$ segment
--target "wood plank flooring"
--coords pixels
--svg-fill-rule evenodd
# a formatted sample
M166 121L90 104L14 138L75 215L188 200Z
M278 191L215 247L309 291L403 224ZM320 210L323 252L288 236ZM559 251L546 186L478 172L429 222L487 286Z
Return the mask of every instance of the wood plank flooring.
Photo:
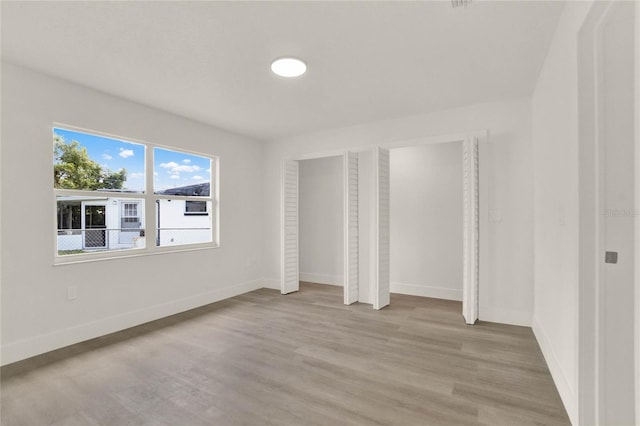
M274 290L263 289L6 366L1 369L1 425L15 425L345 425L568 425L569 421L547 367L530 328L480 322L473 326L464 325L460 303L393 294L390 306L378 312L363 304L342 305L342 288L302 282L301 291L284 297Z

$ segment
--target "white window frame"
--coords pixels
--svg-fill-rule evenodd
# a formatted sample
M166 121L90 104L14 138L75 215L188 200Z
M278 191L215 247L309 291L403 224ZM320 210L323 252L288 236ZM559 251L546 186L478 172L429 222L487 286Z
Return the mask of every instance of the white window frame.
M145 146L145 185L144 193L134 193L103 191L76 190L53 188L52 215L54 265L61 265L159 254L209 249L220 248L219 213L219 198L220 156L158 144L126 137L55 122L52 127L71 131L84 133L139 144ZM128 199L144 201L143 211L144 215L145 247L141 248L120 249L111 251L102 251L65 255L58 255L57 238L58 233L57 212L57 196L102 197L114 197L125 203ZM154 194L154 160L153 156L154 148L158 148L208 158L211 165L210 195L208 197ZM211 202L211 210L207 212L211 218L211 226L212 240L208 242L166 246L162 247L156 246L156 201L160 199ZM53 160L50 175L53 176Z

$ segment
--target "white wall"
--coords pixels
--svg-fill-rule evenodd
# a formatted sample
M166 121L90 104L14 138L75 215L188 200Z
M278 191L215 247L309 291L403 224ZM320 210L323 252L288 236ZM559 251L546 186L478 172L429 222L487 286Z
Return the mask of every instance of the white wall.
M480 318L485 320L525 325L530 325L533 308L533 288L532 181L530 131L530 98L482 104L463 108L373 123L300 136L267 143L265 150L264 199L264 273L271 287L279 288L280 270L280 170L282 158L293 155L347 149L358 149L377 144L410 139L489 129L490 135L486 154L489 185L489 209L500 212L502 221L487 223L488 254L487 282L491 285L480 290ZM367 285L362 274L361 285ZM367 261L361 255L360 262Z
M578 369L577 361L578 349L578 216L578 69L578 32L593 2L568 2L561 17L532 98L532 121L534 188L534 236L535 246L534 259L535 295L533 329L544 354L555 382L572 422L578 424L578 396L577 391Z
M343 159L337 156L299 161L299 208L300 280L335 285L343 286L343 259L344 245L343 224L344 218Z
M390 231L391 292L456 300L462 300L463 264L463 206L462 175L462 142L451 142L392 149L390 153L391 216Z
M40 74L14 65L2 63L2 188L2 206L13 206L2 211L2 362L6 364L25 357L151 320L253 289L262 287L260 266L262 230L262 175L263 147L260 143L189 120ZM55 239L55 219L52 183L52 125L55 121L85 128L221 156L221 248L111 260L78 264L53 266ZM67 302L67 288L70 284L77 286L78 299Z

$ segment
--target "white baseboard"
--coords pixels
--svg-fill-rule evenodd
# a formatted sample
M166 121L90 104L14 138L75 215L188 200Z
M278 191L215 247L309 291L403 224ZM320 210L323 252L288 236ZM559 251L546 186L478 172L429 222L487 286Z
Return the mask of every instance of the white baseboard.
M531 313L525 311L505 309L491 307L491 308L480 306L479 313L479 320L511 325L531 327L532 323L531 317Z
M270 289L281 290L281 284L280 279L267 278L263 278L262 281L262 287Z
M390 292L395 293L409 295L442 299L460 301L462 301L462 289L458 290L435 286L411 284L395 282L390 282Z
M215 290L122 314L109 317L88 323L5 344L1 346L2 360L2 366L70 345L142 324L235 296L262 288L263 280L255 280Z
M304 281L309 282L323 284L338 286L343 286L343 276L341 275L337 276L324 274L300 272L299 277L300 281Z
M532 321L532 329L539 345L559 394L572 424L578 426L578 409L577 396L571 384L567 379L566 375L557 357L547 334L535 316Z

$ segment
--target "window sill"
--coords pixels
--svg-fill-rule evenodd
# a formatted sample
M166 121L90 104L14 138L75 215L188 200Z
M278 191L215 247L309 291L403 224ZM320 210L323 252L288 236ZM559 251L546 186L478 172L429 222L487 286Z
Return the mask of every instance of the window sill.
M116 252L104 253L86 253L74 255L62 256L55 256L53 264L54 267L77 264L97 262L110 261L120 259L151 256L194 251L208 250L220 248L219 244L208 243L195 245L180 246L155 247L152 249L136 249L124 250Z

